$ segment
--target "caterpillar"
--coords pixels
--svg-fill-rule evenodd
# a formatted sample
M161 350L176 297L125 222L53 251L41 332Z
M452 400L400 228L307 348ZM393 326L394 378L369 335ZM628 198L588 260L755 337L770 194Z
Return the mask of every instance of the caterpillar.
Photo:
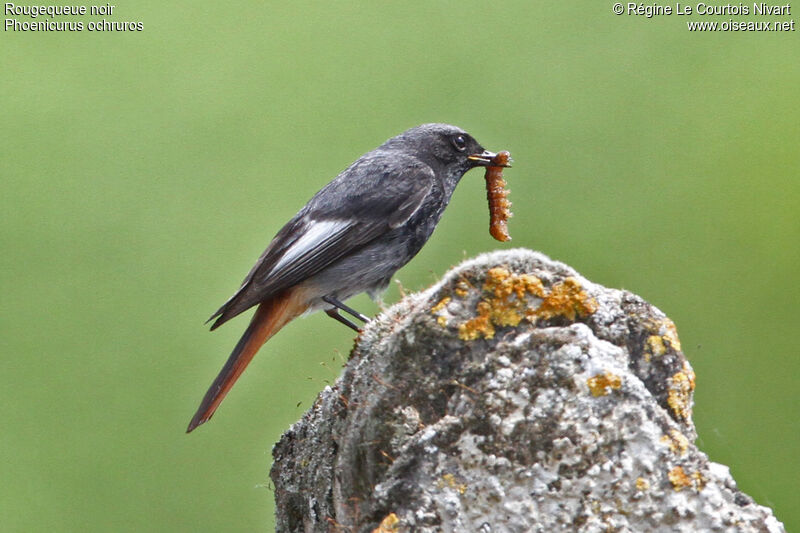
M485 173L487 196L490 214L490 226L489 231L493 238L503 242L511 240L506 221L513 215L510 211L511 203L507 198L509 191L505 189L506 183L502 174L503 168L509 166L510 156L509 151L501 151L493 158Z

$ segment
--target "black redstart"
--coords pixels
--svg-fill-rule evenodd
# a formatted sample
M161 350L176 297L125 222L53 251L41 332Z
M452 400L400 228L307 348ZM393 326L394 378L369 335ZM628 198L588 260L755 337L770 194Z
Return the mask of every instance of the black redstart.
M288 322L302 313L322 309L330 316L354 329L359 329L352 321L339 314L339 309L364 322L369 319L341 302L365 290L374 299L387 287L393 274L415 256L431 235L462 176L471 168L488 165L496 154L484 150L465 130L446 124L426 124L408 130L362 156L317 193L277 234L246 277L238 291L214 313L209 320L216 318L212 330L251 307L259 305L249 325L202 401L188 427L187 433L209 420L227 393L261 346Z

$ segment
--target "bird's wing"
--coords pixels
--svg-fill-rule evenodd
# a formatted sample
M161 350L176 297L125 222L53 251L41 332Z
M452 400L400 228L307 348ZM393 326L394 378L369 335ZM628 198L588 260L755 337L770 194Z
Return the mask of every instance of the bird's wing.
M360 160L315 195L303 209L281 229L245 279L241 287L209 320L216 318L213 329L261 301L314 275L339 259L355 252L376 238L406 222L419 208L433 186L435 177L431 168L415 160L398 171L398 165L389 159L373 158L369 160Z

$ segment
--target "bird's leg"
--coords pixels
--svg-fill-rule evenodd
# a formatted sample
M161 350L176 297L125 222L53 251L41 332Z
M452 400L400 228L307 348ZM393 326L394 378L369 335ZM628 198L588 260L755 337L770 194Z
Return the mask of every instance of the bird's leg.
M342 323L351 328L357 332L360 332L360 329L355 324L345 317L341 316L336 308L326 309L325 311L327 315Z
M362 321L366 323L369 321L369 318L346 305L335 298L330 296L323 296L322 300L345 312Z

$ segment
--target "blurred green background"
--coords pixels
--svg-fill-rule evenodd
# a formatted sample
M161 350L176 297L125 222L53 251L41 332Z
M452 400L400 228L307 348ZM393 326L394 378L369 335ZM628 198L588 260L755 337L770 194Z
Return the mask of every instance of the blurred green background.
M335 377L353 342L353 333L320 314L293 322L264 348L210 423L185 436L188 420L247 323L242 317L211 335L202 323L234 290L276 231L312 194L362 153L411 126L437 120L463 126L488 148L511 150L516 166L507 173L515 209L508 246L491 240L481 171L464 178L435 235L415 260L396 275L406 289L421 290L463 258L500 247L526 246L566 262L595 282L631 290L663 309L677 324L683 346L698 375L695 412L701 449L729 467L743 490L774 510L789 530L800 528L798 460L800 435L797 344L800 261L800 105L800 44L797 33L688 33L684 17L644 18L612 15L610 2L412 2L359 5L341 2L204 3L181 1L119 4L110 20L143 21L143 33L4 33L0 37L0 142L2 281L0 404L2 411L0 509L3 531L252 531L273 529L273 498L268 479L271 446ZM373 314L375 305L362 295L350 303ZM394 286L385 301L399 299Z

